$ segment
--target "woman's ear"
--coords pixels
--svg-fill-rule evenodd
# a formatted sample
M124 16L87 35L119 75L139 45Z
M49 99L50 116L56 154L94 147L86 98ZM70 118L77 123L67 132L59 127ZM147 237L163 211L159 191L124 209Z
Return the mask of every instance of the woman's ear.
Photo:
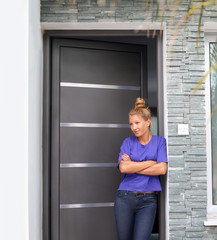
M151 124L151 119L148 119L147 122L149 128Z

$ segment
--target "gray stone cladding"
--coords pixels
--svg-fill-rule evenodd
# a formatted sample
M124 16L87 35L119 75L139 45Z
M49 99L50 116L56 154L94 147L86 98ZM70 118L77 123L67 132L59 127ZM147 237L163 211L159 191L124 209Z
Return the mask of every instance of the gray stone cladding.
M204 239L206 240L217 239L217 227L204 227L204 220L206 220L207 196L207 165L205 129L206 125L205 114L205 85L203 84L193 97L189 97L205 72L205 60L204 33L203 22L217 22L217 6L204 7L204 14L202 20L200 36L198 38L198 25L199 17L198 13L188 19L188 24L180 28L173 44L172 52L169 52L170 46L170 41L173 36L176 27L188 9L189 0L180 1L172 26L171 23L171 17L174 1L166 1L172 3L165 9L164 20L167 25L166 37L167 41L167 57L166 61L167 69L167 88L166 92L167 96L168 126L168 145L169 167L168 171L169 221L169 240L180 240L189 239L193 240ZM155 20L151 13L151 2L148 11L146 7L146 0L119 0L115 1L103 0L61 0L57 1L53 0L41 0L41 22L127 22L162 21L159 19ZM178 136L177 125L177 124L188 123L190 135L186 136ZM192 1L193 5L202 1ZM155 12L156 4L153 4L153 12Z

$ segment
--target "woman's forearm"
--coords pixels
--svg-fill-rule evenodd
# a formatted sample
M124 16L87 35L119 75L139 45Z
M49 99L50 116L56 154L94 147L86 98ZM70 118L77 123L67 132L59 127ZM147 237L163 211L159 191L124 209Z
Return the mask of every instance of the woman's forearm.
M157 165L158 164L154 161L149 160L149 161L136 162L132 161L126 161L122 160L119 164L119 168L121 172L121 173L130 174L137 173L142 174L138 172L140 172L145 170L155 165Z
M156 164L150 167L137 172L139 174L151 176L154 176L165 175L167 171L167 163L163 162L162 162L158 164Z

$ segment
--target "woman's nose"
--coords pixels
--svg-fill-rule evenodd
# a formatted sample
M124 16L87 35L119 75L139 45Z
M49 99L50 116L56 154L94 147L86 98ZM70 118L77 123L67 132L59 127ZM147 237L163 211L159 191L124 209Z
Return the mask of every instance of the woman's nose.
M134 125L132 125L132 129L135 130L136 128L136 126Z

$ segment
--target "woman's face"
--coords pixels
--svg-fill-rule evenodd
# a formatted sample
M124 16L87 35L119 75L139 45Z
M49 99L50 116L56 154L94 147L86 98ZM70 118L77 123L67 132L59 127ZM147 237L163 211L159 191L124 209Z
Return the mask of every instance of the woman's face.
M149 128L151 121L150 119L146 120L140 115L131 115L133 116L129 116L129 123L132 131L135 135L136 137L140 137L147 133L149 133Z

